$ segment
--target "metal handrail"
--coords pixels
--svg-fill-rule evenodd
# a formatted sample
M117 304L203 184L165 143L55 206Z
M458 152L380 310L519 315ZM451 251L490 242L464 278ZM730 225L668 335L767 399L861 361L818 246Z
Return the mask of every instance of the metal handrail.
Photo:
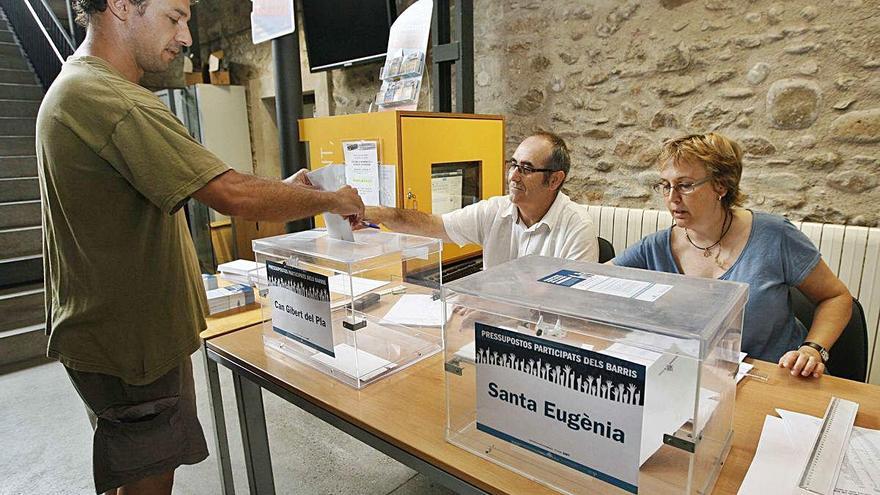
M54 13L47 0L40 0L44 8L51 19L56 26L72 51L75 51L76 46L67 30ZM44 31L44 34L51 43L50 37ZM24 1L29 2L29 0Z
M29 0L23 0L26 6L40 30L49 44L52 50L58 58L62 64L64 60L58 48L53 41L47 31L34 9ZM48 12L50 17L54 18L54 15L49 8ZM46 6L44 3L44 9Z
M45 0L34 1L28 0L0 0L0 6L5 11L7 19L12 29L16 34L19 44L30 61L32 66L44 89L48 89L59 73L66 58L74 53L75 46L71 38Z

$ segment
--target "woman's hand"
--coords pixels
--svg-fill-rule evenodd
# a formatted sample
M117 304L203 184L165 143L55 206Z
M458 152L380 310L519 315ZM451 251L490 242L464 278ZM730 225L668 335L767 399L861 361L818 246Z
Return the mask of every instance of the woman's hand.
M817 350L808 346L802 346L797 350L786 352L780 359L778 363L780 367L791 369L791 374L796 376L811 377L817 378L825 373L825 366Z

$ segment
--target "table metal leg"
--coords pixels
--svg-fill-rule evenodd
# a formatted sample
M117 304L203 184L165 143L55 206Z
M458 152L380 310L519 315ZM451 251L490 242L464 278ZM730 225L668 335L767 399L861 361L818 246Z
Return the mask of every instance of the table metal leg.
M208 358L207 349L203 346L202 351L208 384L208 394L211 405L212 417L214 425L213 432L222 490L222 495L234 495L235 491L229 453L226 425L217 363Z
M275 491L263 404L261 387L253 382L237 373L233 372L233 377L245 458L246 469L251 495L274 495Z

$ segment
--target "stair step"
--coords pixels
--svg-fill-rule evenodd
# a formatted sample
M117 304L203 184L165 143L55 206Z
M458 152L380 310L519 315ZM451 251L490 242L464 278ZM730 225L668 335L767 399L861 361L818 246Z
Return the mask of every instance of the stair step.
M16 41L11 31L0 31L0 42L14 42Z
M0 297L0 334L7 332L45 323L44 289L40 285L38 288L23 290Z
M0 230L0 257L5 258L16 258L35 255L40 255L42 252L42 226L30 226L28 227L20 227Z
M14 202L19 201L37 200L40 198L39 183L37 177L27 177L23 178L12 178L0 179L0 203Z
M38 324L8 332L0 333L0 366L8 365L46 355L46 350L48 342L48 337L45 333L45 324Z
M11 178L30 178L38 176L37 167L37 161L35 156L31 155L29 156L12 156L6 157L0 156L0 179Z
M0 203L0 229L18 228L23 227L40 225L42 221L41 210L41 205L39 200L31 200L29 201L24 201Z
M11 295L18 294L24 292L31 292L37 290L44 290L44 284L41 282L35 283L23 284L4 288L0 288L0 299L4 298Z
M33 255L19 258L7 259L6 260L0 259L0 287L6 287L35 282L42 281L43 277L43 264L42 255Z
M0 83L0 99L23 101L37 101L42 100L43 94L42 87L35 84L26 85L22 84Z
M35 136L0 136L0 156L14 156L33 155L35 152Z
M28 70L29 66L24 58L20 55L6 55L0 54L0 68L13 69Z
M23 55L17 43L4 42L0 42L0 54L5 55L10 55L10 56L14 55L21 56Z
M40 101L4 100L0 98L0 117L23 117L36 118L39 109Z
M33 73L29 70L4 69L0 69L0 83L34 84L37 81Z
M0 117L0 135L11 136L31 136L35 135L36 119L31 118L11 117Z

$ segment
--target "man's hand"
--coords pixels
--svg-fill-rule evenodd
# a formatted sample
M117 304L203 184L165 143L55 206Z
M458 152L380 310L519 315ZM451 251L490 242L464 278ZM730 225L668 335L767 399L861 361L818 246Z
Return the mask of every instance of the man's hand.
M301 169L291 176L283 180L286 185L292 186L305 187L313 189L317 187L313 185L308 178L307 175L309 171L308 169Z
M378 225L384 222L383 207L366 207L363 216L364 220Z
M364 205L356 189L346 185L341 188L334 193L334 204L329 210L330 213L336 214L347 217L354 217L358 220L363 217L364 211Z

